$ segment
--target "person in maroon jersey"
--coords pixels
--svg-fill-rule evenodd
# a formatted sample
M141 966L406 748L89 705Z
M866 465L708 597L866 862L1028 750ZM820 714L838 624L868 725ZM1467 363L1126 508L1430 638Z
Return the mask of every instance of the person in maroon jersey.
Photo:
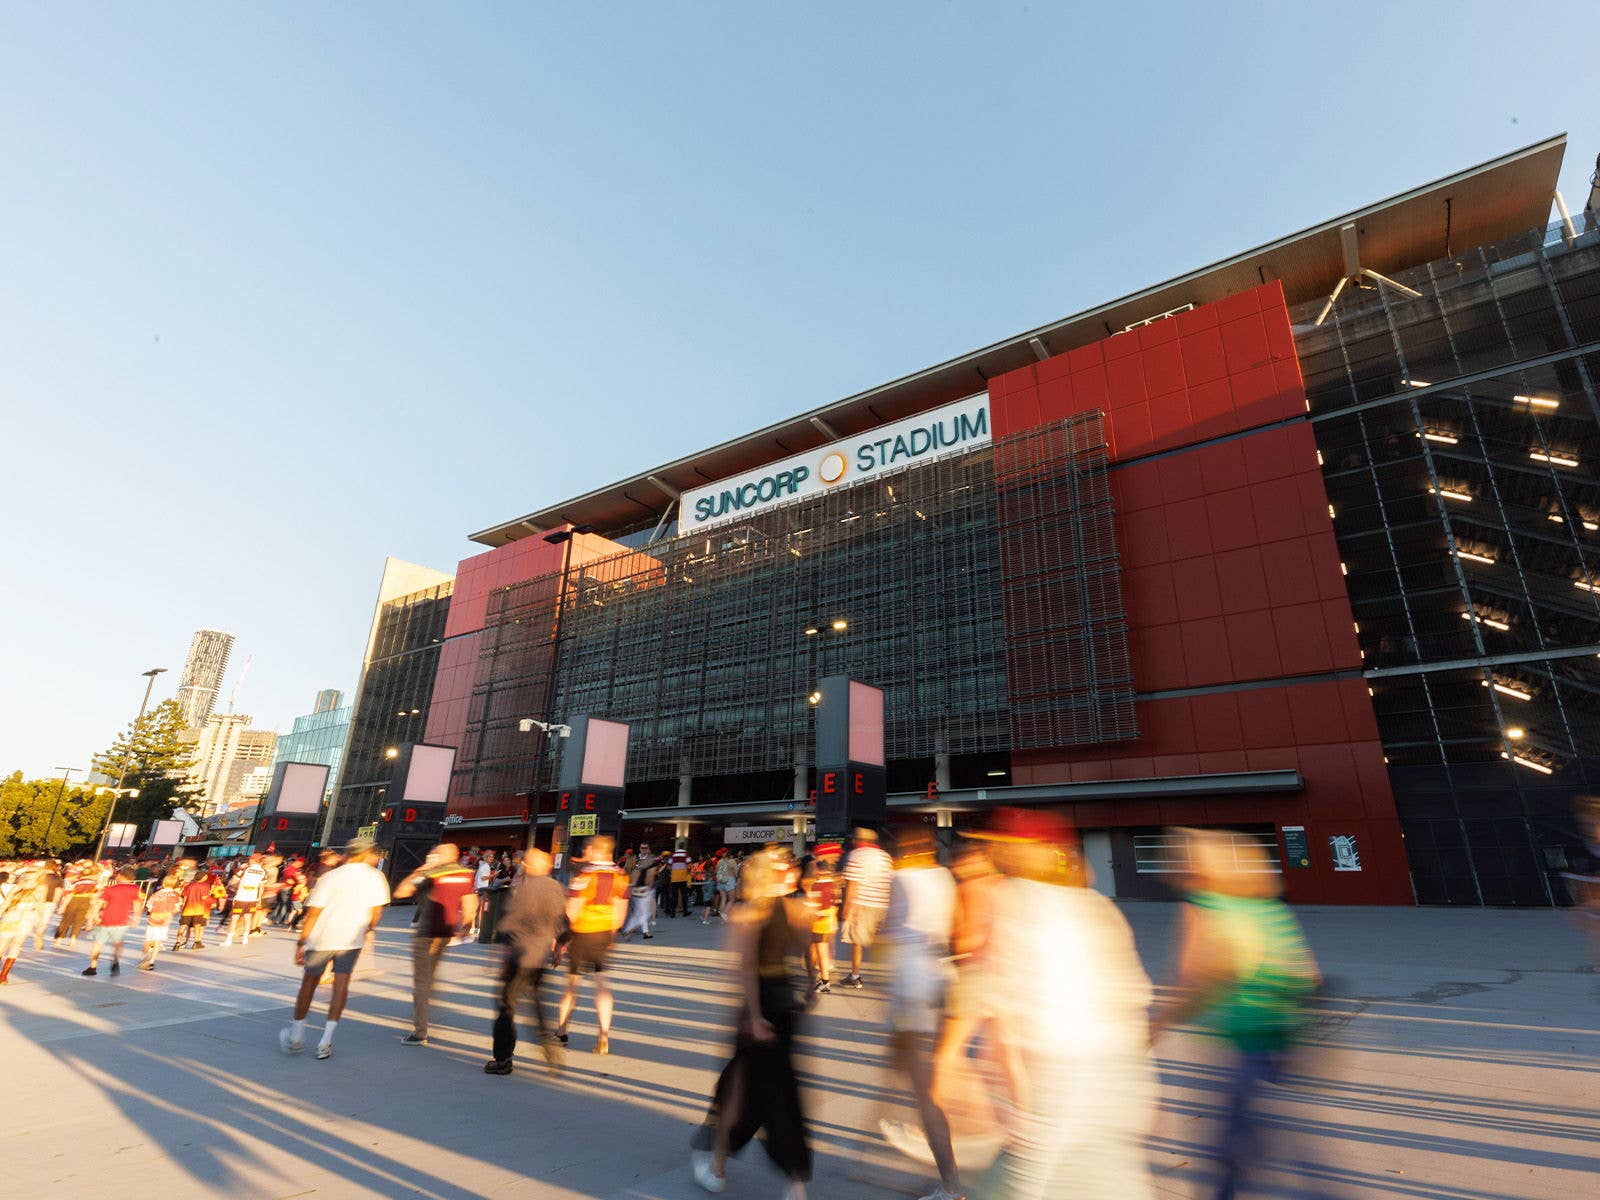
M407 1046L427 1045L429 1008L439 961L451 941L463 937L475 919L478 903L472 869L459 862L459 846L445 842L430 851L421 867L396 886L392 895L398 900L415 895L420 909L413 942L413 1032L400 1040Z
M113 882L102 891L100 899L101 906L96 926L93 932L89 966L80 973L85 976L98 975L97 966L103 947L108 944L112 947L113 959L110 971L114 975L120 972L120 952L129 927L132 923L141 898L139 887L133 881L132 870L124 867L117 872Z

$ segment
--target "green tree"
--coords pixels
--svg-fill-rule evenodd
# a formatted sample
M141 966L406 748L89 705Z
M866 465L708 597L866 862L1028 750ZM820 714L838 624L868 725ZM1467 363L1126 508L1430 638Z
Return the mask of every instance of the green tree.
M58 857L73 857L92 851L110 804L109 792L90 785L70 785L63 790L60 779L26 780L19 770L0 780L0 857L29 857L43 852Z
M177 701L167 699L119 734L109 750L95 759L95 770L114 781L120 776L126 760L127 772L124 787L140 789L138 797L123 796L116 805L116 821L136 824L136 841L146 838L154 821L169 818L176 808L184 806L199 794L187 775L192 766L192 746L183 739L185 723Z

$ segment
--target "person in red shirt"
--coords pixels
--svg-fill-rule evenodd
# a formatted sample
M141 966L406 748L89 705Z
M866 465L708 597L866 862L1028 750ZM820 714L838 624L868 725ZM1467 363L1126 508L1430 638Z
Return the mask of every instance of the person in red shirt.
M112 946L113 960L110 970L112 974L120 973L120 953L124 939L139 907L141 898L140 888L133 882L132 871L126 867L118 870L113 882L102 891L100 899L101 905L96 927L93 933L89 965L82 973L85 977L98 975L97 966L103 948L108 944Z
M430 851L421 867L395 887L392 898L399 900L415 895L420 908L413 941L413 1032L401 1039L404 1045L427 1045L429 1007L439 961L451 941L463 937L476 916L478 902L473 869L459 862L459 846L445 842Z

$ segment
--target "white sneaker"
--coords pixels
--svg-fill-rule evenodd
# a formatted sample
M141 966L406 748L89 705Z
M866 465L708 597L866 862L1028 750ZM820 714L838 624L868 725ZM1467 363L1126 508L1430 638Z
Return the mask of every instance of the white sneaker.
M315 1058L319 1060L326 1060L332 1057L333 1052L331 1044L325 1044L319 1043L315 1051Z
M713 1166L714 1156L710 1151L691 1151L691 1160L694 1179L703 1189L712 1194L719 1194L726 1189L726 1177L716 1175Z
M934 1191L921 1198L921 1200L966 1200L965 1195L949 1192L941 1182Z
M279 1041L281 1050L288 1055L294 1055L303 1052L305 1048L305 1042L301 1040L295 1040L290 1029L286 1028L280 1031Z

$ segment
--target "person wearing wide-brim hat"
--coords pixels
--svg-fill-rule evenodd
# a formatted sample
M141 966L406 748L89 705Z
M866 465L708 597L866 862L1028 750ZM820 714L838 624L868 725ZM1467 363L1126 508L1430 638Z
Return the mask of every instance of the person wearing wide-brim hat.
M1148 1056L1148 1010L1152 993L1127 922L1110 900L1089 888L1075 829L1063 815L1046 809L1000 809L978 838L989 842L997 865L1007 878L996 890L994 920L986 956L997 1041L1016 1108L1008 1141L989 1170L968 1192L974 1200L1148 1199L1152 1194L1145 1139L1156 1109L1156 1077Z

